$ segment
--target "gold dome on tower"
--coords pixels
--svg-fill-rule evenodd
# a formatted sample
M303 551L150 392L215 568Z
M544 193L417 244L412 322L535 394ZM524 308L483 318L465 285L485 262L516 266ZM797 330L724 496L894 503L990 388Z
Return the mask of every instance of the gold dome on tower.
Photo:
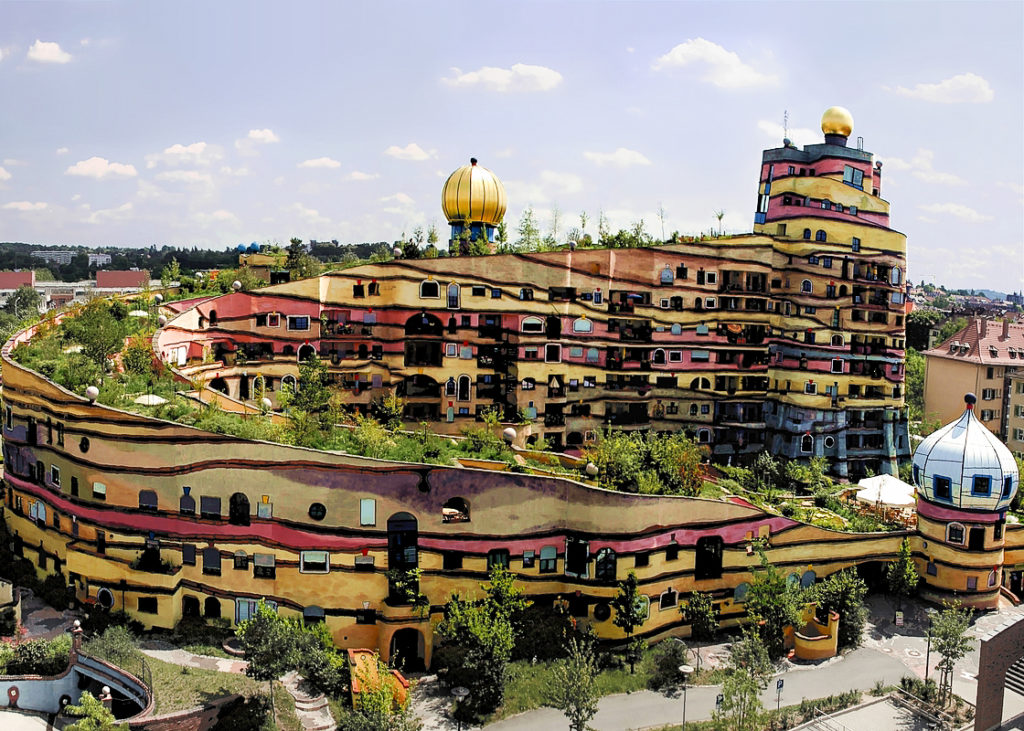
M821 119L821 128L823 133L827 135L839 135L845 137L849 137L852 132L853 126L853 119L852 115L846 108L839 106L833 106L825 110Z
M503 184L491 171L478 165L476 158L471 158L470 164L459 168L450 175L442 188L442 210L449 223L481 223L496 227L502 220L506 210L506 194Z

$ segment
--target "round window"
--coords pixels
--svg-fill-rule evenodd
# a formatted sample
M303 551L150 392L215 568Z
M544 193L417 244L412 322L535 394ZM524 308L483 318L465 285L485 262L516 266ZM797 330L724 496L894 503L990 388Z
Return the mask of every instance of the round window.
M80 441L79 447L81 452L84 453L88 452L90 447L90 440L86 437L82 437Z
M825 448L831 448L835 446L835 438L831 436L827 436L823 439Z
M600 622L608 619L612 613L609 604L606 602L599 602L594 607L594 616L595 620Z
M326 515L326 507L320 503L312 503L309 508L308 513L310 518L317 521L320 521L324 519Z

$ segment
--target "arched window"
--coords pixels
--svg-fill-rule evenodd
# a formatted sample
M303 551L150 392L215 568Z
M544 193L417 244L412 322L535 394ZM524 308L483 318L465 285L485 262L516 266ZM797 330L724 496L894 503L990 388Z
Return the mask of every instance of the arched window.
M442 522L446 523L463 522L469 522L470 518L470 511L468 502L464 498L458 497L453 497L444 503L442 510Z
M538 317L525 317L521 324L521 331L525 333L540 333L544 332L544 323L542 319Z
M157 493L152 490L141 490L139 493L139 508L145 510L156 511L158 507Z
M901 280L901 269L898 267L892 267L890 274L890 283L895 286L900 284Z
M613 582L617 579L617 556L614 550L605 546L597 551L595 562L595 578L600 581Z
M804 279L801 284L801 293L808 294L812 294L812 284L810 280Z
M701 429L697 431L698 443L705 444L710 443L711 439L711 435L710 430L706 429Z
M809 434L804 434L801 438L801 453L808 453L812 452L814 444L814 438Z
M690 386L690 390L710 389L710 380L705 377L697 377L692 380Z
M803 231L803 239L808 240L810 240L812 232L810 228L805 228Z
M741 582L734 590L734 595L733 599L735 603L745 603L750 585L746 582Z
M447 288L447 307L450 309L458 309L460 305L460 289L459 285L455 283L450 283Z
M664 349L659 348L654 350L652 357L652 362L655 364L661 365L666 363L666 353Z
M965 526L961 523L956 522L947 524L946 535L946 542L953 544L963 545L965 536Z
M816 579L816 573L812 570L808 570L802 575L801 580L801 587L805 589L811 587L815 583Z
M231 495L229 502L229 523L239 525L246 526L250 524L250 503L246 495L239 493L235 493Z
M315 355L315 351L313 347L309 345L303 345L299 347L297 354L297 361L301 363L310 359Z
M296 390L296 380L294 376L289 374L282 377L282 381L281 382L282 388L289 388L293 391Z
M694 578L698 580L715 579L720 578L722 574L723 548L723 539L719 536L702 536L696 542Z
M670 266L666 266L662 271L660 277L661 284L674 284L674 273Z
M215 309L209 312L209 323L211 327L216 325L218 321L218 315Z
M450 377L445 384L445 397L455 397L457 392L457 385L454 377Z
M471 378L467 375L463 375L458 378L457 387L457 400L462 401L468 401L471 397Z
M588 348L586 351L586 363L598 363L599 359L599 350L596 348Z
M219 600L214 597L207 597L204 603L204 616L207 618L221 618L221 606Z
M183 494L179 500L179 512L183 515L195 515L196 503L194 498L190 494L191 488L188 486L183 486Z
M409 317L405 324L405 335L443 335L443 326L441 320L434 315L426 312L422 312Z
M821 242L826 241L826 232L823 230L816 230L815 240Z
M439 286L437 282L432 280L426 280L420 283L419 294L420 298L439 298Z
M830 210L832 209L832 205L830 201L826 200L822 200L821 203L821 208L824 210Z
M572 329L574 333L591 333L593 330L593 321L586 318L580 318L573 321Z
M832 335L831 340L831 346L844 346L844 339L842 335Z

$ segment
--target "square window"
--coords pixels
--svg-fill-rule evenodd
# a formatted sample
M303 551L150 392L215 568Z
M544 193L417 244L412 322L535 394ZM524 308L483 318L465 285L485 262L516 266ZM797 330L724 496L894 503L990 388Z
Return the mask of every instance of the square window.
M273 512L273 503L262 501L257 504L257 518L268 520L272 518Z
M937 565L933 562L927 562L927 574L931 576L937 576Z
M669 357L669 362L677 363L682 362L682 351L674 350L676 351L669 351L668 355Z
M492 568L500 567L504 569L509 569L510 559L510 552L506 549L497 549L489 551L487 558L487 568L489 572Z
M220 519L221 515L221 499L218 497L200 496L200 515L202 518L215 519Z
M966 586L968 590L977 590L977 577L968 577L966 582Z
M277 313L267 314L267 327L276 328L280 326L280 314Z
M951 500L951 483L950 478L936 475L937 476L933 476L933 492L936 498L946 500Z
M666 548L666 552L665 561L674 561L678 559L679 555L679 545L675 543L671 543Z
M547 546L542 548L540 553L539 570L540 573L553 573L557 571L557 549L553 546Z
M158 614L158 599L155 597L138 597L138 611L141 613Z
M256 553L253 557L253 574L254 578L270 578L272 579L276 577L276 562L274 554L264 554Z
M492 288L490 293L491 299L500 299L502 295L502 290L499 288Z
M522 557L522 564L523 568L533 568L535 564L535 552L532 550L524 550Z
M831 373L843 373L843 359L832 359L831 364Z
M649 560L650 556L649 552L639 552L634 555L634 567L644 567L649 566Z
M287 330L308 330L310 321L309 316L288 316L287 321Z
M486 295L487 289L483 286L472 286L471 291L472 296L482 297Z
M991 478L987 476L974 475L972 482L972 489L971 494L978 496L987 496L990 494L991 486Z
M375 499L368 498L360 500L360 526L370 526L375 525L376 521L375 513L376 511L376 503Z
M51 465L50 474L50 478L51 484L59 488L61 484L60 468L56 465Z
M192 544L182 544L182 565L196 565L196 547Z
M104 483L93 482L93 498L97 500L106 500L106 487Z
M302 551L300 554L300 573L328 573L330 569L328 552L324 551Z
M964 527L959 524L950 524L947 528L947 540L949 543L960 544L962 545L964 541Z
M443 569L448 570L458 570L463 568L463 554L459 552L449 551L443 552Z

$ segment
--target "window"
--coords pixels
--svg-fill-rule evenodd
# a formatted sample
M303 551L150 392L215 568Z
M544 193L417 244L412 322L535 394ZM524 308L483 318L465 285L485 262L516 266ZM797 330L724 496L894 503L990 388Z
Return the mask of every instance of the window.
M951 523L947 526L946 541L949 543L962 545L964 543L965 529L963 525L959 523Z
M716 306L716 298L712 297L707 297L709 298L705 298L705 309L714 309Z
M650 552L639 552L634 555L634 567L645 567L649 565Z
M192 544L182 544L182 565L196 565L196 547Z
M521 324L521 331L525 333L542 333L544 330L544 321L537 317L526 317Z
M9 430L13 429L13 414L12 407L8 404L5 408L5 428Z
M311 519L318 521L322 521L326 515L326 507L321 503L316 502L309 505L308 514Z
M815 236L815 240L821 242L826 242L826 232L823 230L817 230Z
M221 501L220 497L201 496L200 501L200 516L204 518L217 519L221 518Z
M531 550L524 550L522 557L522 564L523 568L530 568L534 567L535 563L536 556L535 551Z
M460 306L460 286L456 283L450 283L447 288L447 307L450 309L458 309Z
M240 550L233 553L233 568L236 570L248 570L249 559L245 551Z
M280 326L280 313L271 313L267 315L267 327L276 328Z
M832 257L825 256L821 258L821 266L824 268L832 268Z
M500 299L503 291L499 288L492 288L490 293L491 299Z
M708 272L706 275L706 280L707 284L716 284L717 280L717 272Z
M214 547L204 548L202 553L203 557L203 574L217 576L221 575L221 556L219 550Z
M256 553L253 557L253 574L254 578L276 578L276 562L274 554L266 554Z
M266 520L270 520L273 516L273 504L269 502L269 496L263 496L263 499L257 505L257 518Z
M827 210L831 210L832 206L831 202L827 200L822 200L820 205L821 209Z
M510 552L506 549L495 549L488 552L487 559L487 567L488 571L498 567L508 570L510 563Z
M463 568L463 554L459 552L449 551L443 552L443 570L459 570Z
M1012 492L1013 484L1013 479L1012 475L1010 475L1005 477L1004 482L1001 498L1008 498Z
M813 451L814 441L813 437L809 434L804 434L801 438L800 448L802 453L809 453Z
M991 489L991 478L988 476L974 475L972 482L972 487L971 494L975 496L989 496Z
M989 421L993 420L994 416L994 410L982 410L980 413L980 417L981 421Z
M353 286L353 298L361 298L365 297L365 288L361 281L354 285Z
M861 251L861 240L857 237L853 237L852 240L852 246L851 244L852 251L857 252Z
M561 345L557 344L547 344L545 347L545 362L561 362Z
M844 166L843 182L846 184L861 190L863 190L863 171L848 165Z
M51 465L50 472L50 481L52 485L58 488L61 486L61 482L60 469L57 465Z
M804 393L808 395L813 395L817 394L817 384L812 381L806 381L805 384Z
M966 588L969 590L977 590L977 577L972 576L967 578L966 583Z
M376 503L375 499L369 498L360 499L360 526L371 526L376 524Z
M156 492L152 490L141 490L138 496L139 508L142 510L156 511L158 508L158 501Z
M670 543L666 548L666 552L665 561L674 561L678 559L679 555L679 545L676 543Z
M93 482L93 498L99 500L106 500L106 487L104 483Z
M617 556L615 551L607 546L598 550L595 560L595 578L599 581L611 583L615 582L617 578Z
M309 329L310 318L307 316L287 316L287 330L300 330L304 331Z
M723 539L718 536L705 536L697 539L695 562L694 578L698 580L715 579L720 578L722 573Z
M419 294L420 298L439 298L439 284L435 281L427 280L420 283Z
M586 318L580 318L573 321L572 327L573 333L591 333L593 330L593 321Z
M534 298L534 293L532 288L520 288L519 299L522 301L532 301Z
M138 597L138 609L139 613L158 614L158 601L157 597Z
M937 576L937 566L933 561L929 561L926 568L927 574L931 576Z
M328 573L330 569L329 564L329 554L325 551L302 551L300 554L300 573Z
M832 359L831 364L831 372L834 373L839 374L843 373L843 359Z
M569 576L573 576L584 578L588 577L589 559L589 542L573 538L567 538L566 543L564 565L564 573Z
M546 546L541 548L539 560L539 573L555 573L557 570L557 548L554 546Z
M807 228L806 227L803 231L803 239L808 240L812 239L811 238L811 229Z
M812 293L812 284L810 280L804 278L801 285L801 293L810 294Z

